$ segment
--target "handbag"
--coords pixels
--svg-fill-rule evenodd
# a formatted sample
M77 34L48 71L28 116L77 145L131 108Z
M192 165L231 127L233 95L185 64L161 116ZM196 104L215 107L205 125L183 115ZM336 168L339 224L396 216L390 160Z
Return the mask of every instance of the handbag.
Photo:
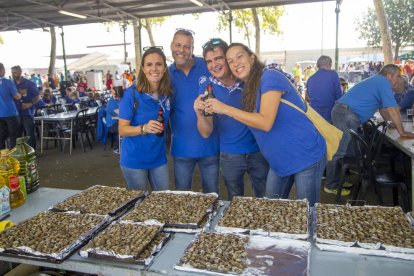
M343 135L343 132L327 121L308 104L304 101L306 108L307 106L307 111L305 112L297 106L290 102L284 99L281 99L281 103L282 102L288 105L302 113L305 114L308 119L313 123L315 127L324 138L326 142L327 154L327 160L330 161L337 151L341 140Z

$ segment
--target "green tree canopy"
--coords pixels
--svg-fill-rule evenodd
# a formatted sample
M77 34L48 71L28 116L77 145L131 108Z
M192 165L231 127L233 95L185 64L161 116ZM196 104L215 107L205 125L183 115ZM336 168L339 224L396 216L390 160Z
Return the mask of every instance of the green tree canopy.
M383 0L385 10L390 31L392 43L393 43L395 48L394 57L397 60L399 51L402 46L410 45L414 44L414 37L413 33L414 27L414 0ZM367 12L362 15L355 22L356 27L360 33L360 38L367 40L367 46L381 47L381 40L380 31L375 10L373 8L369 8Z
M244 36L248 41L248 45L251 49L251 36L254 34L256 38L256 54L259 54L260 48L260 32L274 34L279 35L283 33L279 28L278 19L283 15L284 11L284 7L277 6L279 7L273 6L275 7L267 7L251 9L235 10L232 11L233 23L236 27ZM217 27L219 31L225 30L229 28L229 13L225 14L219 14L219 23ZM255 22L259 22L259 26L256 26ZM257 18L254 17L257 15Z

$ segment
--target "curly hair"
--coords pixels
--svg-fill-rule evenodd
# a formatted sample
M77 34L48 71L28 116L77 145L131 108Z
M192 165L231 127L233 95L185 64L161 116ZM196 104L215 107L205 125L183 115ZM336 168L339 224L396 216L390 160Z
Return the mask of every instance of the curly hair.
M257 56L245 45L241 43L231 43L228 48L226 52L231 48L236 47L240 47L250 56L254 55L254 60L250 71L248 80L245 83L243 94L243 103L242 110L250 112L254 111L256 105L257 91L259 88L263 70L265 66L262 62L258 60Z

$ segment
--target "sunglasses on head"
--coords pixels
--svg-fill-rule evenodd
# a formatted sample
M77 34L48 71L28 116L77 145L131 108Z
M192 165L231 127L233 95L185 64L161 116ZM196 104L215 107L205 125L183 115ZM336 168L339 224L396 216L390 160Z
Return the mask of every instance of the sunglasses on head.
M159 50L163 51L163 46L145 46L147 47L143 47L143 51L145 52L149 50L159 49Z
M209 47L221 45L225 43L222 39L213 39L205 43L202 47L203 51L204 50Z
M175 34L180 32L181 33L185 33L183 34L194 36L195 34L196 33L192 30L183 28L176 28Z

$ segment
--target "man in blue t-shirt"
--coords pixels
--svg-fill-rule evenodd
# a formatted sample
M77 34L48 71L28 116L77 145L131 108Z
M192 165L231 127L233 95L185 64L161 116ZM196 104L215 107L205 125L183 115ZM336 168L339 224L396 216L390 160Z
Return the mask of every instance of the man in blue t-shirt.
M331 113L332 109L336 102L342 95L339 77L335 71L331 69L332 65L332 59L328 56L322 55L317 61L318 71L309 78L306 85L307 87L307 92L310 101L310 105L327 121L332 123L331 117Z
M338 149L331 162L328 162L327 168L325 192L336 194L340 176L340 160L350 151L349 146L351 140L350 129L357 131L358 127L370 119L378 109L385 121L392 121L401 137L406 138L414 138L414 133L405 131L401 121L400 111L393 94L393 90L401 77L400 71L399 67L393 64L388 64L382 68L378 75L367 79L353 86L338 102L334 107L331 114L333 123L336 127L343 131L343 136ZM340 193L344 195L349 194L349 190L344 189Z
M191 190L192 186L192 181L195 165L198 164L201 172L202 184L204 192L219 192L218 185L219 166L218 151L218 137L216 131L213 131L209 138L203 138L197 130L197 120L196 115L193 109L193 104L198 95L200 87L208 78L209 74L204 59L193 56L194 43L193 32L185 29L177 29L171 43L171 50L174 62L169 68L169 70L173 92L170 121L172 134L171 148L171 152L174 162L174 174L175 188L178 190Z
M226 104L240 109L242 106L242 95L243 91L242 82L232 75L227 63L225 56L228 44L219 38L213 38L203 45L203 55L209 71L211 75L208 81L204 83L200 90L200 95L194 103L194 107L197 117L197 127L203 137L208 138L215 127L218 132L220 144L220 156L221 174L225 182L228 194L228 200L232 200L233 196L244 196L244 182L243 180L245 172L249 174L253 191L256 197L263 197L265 193L267 176L269 169L269 165L262 155L252 133L246 125L226 115L216 114L214 116L204 116L204 108L203 93L208 85L212 85L212 91L217 99Z
M22 77L22 70L20 66L13 66L12 69L12 75L17 89L21 96L21 98L19 101L15 101L16 106L20 116L20 135L23 135L23 130L25 133L25 135L29 136L28 144L36 150L36 142L35 131L34 116L35 104L40 100L40 96L37 88L35 84L29 80Z
M19 118L17 109L14 103L14 100L20 100L21 96L17 91L16 87L12 81L4 77L5 73L5 69L4 65L0 62L0 149L5 149L6 147L5 142L9 136L10 140L10 144L9 147L12 148L16 145L16 139L19 133Z

